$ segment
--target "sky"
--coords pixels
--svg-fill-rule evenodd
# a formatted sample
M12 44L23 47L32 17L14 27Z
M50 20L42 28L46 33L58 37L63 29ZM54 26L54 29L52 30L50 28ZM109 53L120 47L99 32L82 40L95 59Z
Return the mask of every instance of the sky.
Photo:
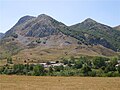
M115 26L120 25L120 0L0 0L0 32L6 33L5 32L15 25L20 18L26 15L34 16L38 17L37 16L41 14L46 14L63 23L69 26L74 24L79 23L83 21L87 18L91 18L97 21L98 22L114 27Z

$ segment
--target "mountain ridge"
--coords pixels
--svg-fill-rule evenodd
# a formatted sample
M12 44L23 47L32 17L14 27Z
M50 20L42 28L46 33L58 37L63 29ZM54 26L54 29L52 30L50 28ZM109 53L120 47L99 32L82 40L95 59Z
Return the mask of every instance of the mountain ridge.
M119 45L118 42L120 42L120 38L119 40L120 36L120 32L115 30L113 30L115 29L111 27L97 22L93 20L88 20L90 19L86 20L81 23L79 23L71 26L69 27L75 31L80 32L78 33L83 34L84 39L85 38L87 37L84 36L84 34L88 34L89 38L86 39L88 39L89 40L88 42L92 44L96 44L96 40L90 40L89 39L92 38L93 39L97 38L95 39L99 39L100 43L99 41L98 44L101 44L106 47L109 48L114 49L112 50L116 50L114 46L114 44L113 46L111 40L112 38L113 40L112 41L115 41L116 44L118 44L119 47L120 43ZM101 43L103 42L103 39L106 43L104 45ZM109 45L107 44L111 44L111 46ZM102 40L102 42L101 41L100 40Z
M43 14L40 15L36 17L32 16L28 16L28 15L21 18L18 21L12 28L5 33L5 35L0 42L1 56L7 54L3 54L6 53L10 55L17 54L19 55L19 51L24 50L22 51L31 49L34 50L34 48L40 47L48 50L53 51L55 50L58 54L56 57L58 58L59 54L61 55L68 53L71 55L87 54L88 49L90 55L94 54L99 55L108 56L117 55L116 51L120 50L120 42L119 44L120 38L120 32L109 26L99 23L96 21L90 18L88 18L82 22L71 26L68 26L63 23L62 23L47 15ZM51 54L55 55L55 52L51 52ZM40 49L39 52L40 52L44 50ZM6 52L2 53L2 50ZM65 47L70 47L66 49ZM66 51L61 51L63 49ZM90 53L90 52L94 52L91 54ZM106 53L109 52L109 54ZM5 56L7 57L9 55Z
M0 39L4 37L4 33L0 33Z
M120 31L120 25L119 25L115 27L113 27L113 28Z

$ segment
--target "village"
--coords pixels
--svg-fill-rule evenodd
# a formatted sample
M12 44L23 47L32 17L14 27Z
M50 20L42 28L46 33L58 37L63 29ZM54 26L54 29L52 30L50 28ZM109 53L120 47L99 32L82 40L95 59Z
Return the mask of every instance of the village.
M53 67L57 66L61 66L61 65L65 67L67 65L63 65L65 64L58 61L54 62L56 61L49 61L51 62L42 63L38 63L41 65L45 68Z
M53 67L57 66L61 66L66 67L68 63L65 64L65 63L58 61L47 61L49 62L38 63L34 63L34 65L39 64L43 66L45 68ZM114 66L116 67L120 66L120 60L117 60L117 64ZM73 66L76 64L72 63L69 65ZM110 61L105 62L108 63L110 63Z

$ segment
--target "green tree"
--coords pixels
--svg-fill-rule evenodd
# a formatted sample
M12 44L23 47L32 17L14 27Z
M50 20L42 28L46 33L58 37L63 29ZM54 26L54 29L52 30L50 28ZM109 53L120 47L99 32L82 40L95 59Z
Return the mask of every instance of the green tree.
M105 59L106 58L100 57L95 57L93 60L93 64L95 68L101 68L102 66L106 66Z
M113 66L109 65L105 68L104 72L107 73L111 71L116 71L116 68L112 65Z
M117 68L117 69L120 74L120 64Z
M35 65L33 69L33 74L36 76L43 76L44 74L44 67L41 65Z
M84 65L81 69L82 73L86 76L89 74L87 73L92 71L90 67L88 65Z
M65 65L69 63L69 61L65 59L64 58L62 62L65 64L63 65Z
M113 58L111 58L110 63L113 67L114 66L119 62L117 60L119 59L115 57Z
M8 65L9 64L13 64L12 59L12 57L8 57L7 60Z
M63 65L59 66L54 66L54 70L60 72L58 71L64 70L64 69Z
M70 58L70 62L74 64L75 63L75 59L74 56L71 56Z
M53 71L53 67L51 65L49 68L49 75L52 75L54 70Z
M113 57L115 58L111 58L110 62L108 63L105 69L105 73L112 71L116 71L116 67L115 66L117 63L117 58Z
M23 69L26 67L22 64L14 64L13 67L13 73L16 74L23 74Z
M6 66L2 66L1 68L0 66L0 74L3 74L4 70L5 70Z
M79 60L75 62L74 68L80 69L81 67L82 69L82 62Z
M90 76L95 77L96 75L96 71L89 71L88 74Z

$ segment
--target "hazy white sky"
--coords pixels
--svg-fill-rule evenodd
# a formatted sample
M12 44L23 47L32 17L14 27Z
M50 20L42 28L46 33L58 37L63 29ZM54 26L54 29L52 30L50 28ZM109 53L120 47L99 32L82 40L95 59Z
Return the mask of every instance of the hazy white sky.
M11 28L21 17L26 15L37 16L44 13L51 16L57 20L62 22L66 24L66 25L70 25L74 24L79 23L85 19L87 18L91 18L99 22L103 23L107 25L113 26L120 25L120 0L0 0L0 32L5 32Z

